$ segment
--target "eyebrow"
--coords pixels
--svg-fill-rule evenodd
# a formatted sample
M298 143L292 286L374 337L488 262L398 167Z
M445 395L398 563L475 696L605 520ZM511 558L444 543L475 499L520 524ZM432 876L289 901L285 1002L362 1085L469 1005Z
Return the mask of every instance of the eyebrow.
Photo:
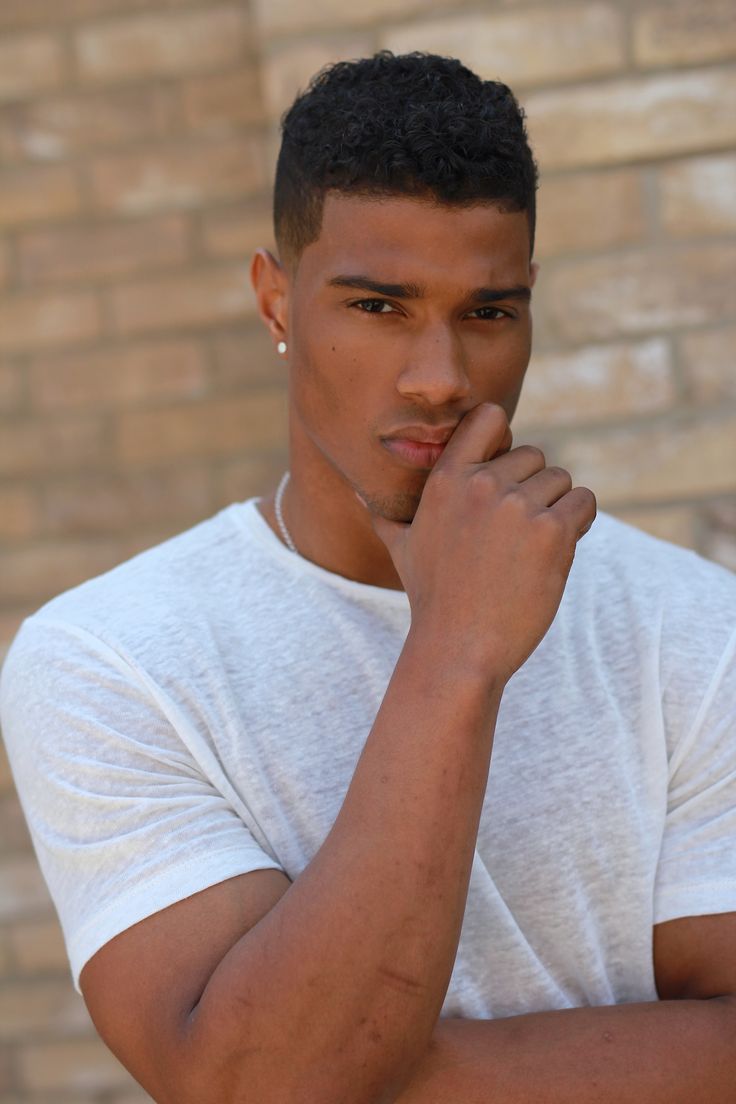
M397 284L383 283L362 275L339 275L327 280L328 286L360 289L399 299L417 299L426 297L426 287L412 282ZM510 299L529 301L531 297L531 288L524 285L516 285L508 288L479 287L470 292L466 300L470 303L485 303Z

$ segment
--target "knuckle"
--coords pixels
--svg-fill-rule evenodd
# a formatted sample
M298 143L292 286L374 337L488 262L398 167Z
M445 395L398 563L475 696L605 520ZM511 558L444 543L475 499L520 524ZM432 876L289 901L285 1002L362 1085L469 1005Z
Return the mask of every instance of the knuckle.
M517 452L520 452L530 460L536 462L543 468L546 464L546 458L544 453L538 446L530 445L523 445L518 447Z
M557 479L562 480L570 487L572 487L572 478L569 472L562 467L553 465L547 468L547 471Z

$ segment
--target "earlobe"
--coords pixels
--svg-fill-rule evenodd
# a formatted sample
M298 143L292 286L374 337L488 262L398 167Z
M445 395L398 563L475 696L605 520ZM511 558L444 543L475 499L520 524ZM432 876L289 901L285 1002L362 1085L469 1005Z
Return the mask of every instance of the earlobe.
M288 308L288 277L282 264L265 248L260 248L255 253L251 261L250 276L255 293L258 310L261 318L275 339L283 344L286 335Z

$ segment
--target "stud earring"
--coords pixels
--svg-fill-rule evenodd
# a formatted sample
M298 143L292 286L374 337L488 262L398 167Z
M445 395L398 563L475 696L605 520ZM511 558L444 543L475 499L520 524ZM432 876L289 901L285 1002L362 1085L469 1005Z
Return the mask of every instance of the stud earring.
M277 346L277 350L280 355L284 355L287 350L287 345L285 341L280 341Z

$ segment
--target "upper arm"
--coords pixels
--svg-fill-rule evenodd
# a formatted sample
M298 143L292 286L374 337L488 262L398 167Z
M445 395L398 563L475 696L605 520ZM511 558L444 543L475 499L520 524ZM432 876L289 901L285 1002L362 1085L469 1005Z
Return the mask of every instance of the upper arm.
M736 995L736 911L719 914L678 918L655 925L653 950L656 985L660 999L706 999L728 995Z
M274 907L291 883L286 875L276 869L264 869L233 877L194 894L146 918L110 940L87 962L80 976L80 988L93 1021L102 1039L130 1072L159 1103L182 1099L178 1086L188 1085L194 1070L196 1056L189 1055L185 1044L185 1027L190 1014L217 965L240 938Z

